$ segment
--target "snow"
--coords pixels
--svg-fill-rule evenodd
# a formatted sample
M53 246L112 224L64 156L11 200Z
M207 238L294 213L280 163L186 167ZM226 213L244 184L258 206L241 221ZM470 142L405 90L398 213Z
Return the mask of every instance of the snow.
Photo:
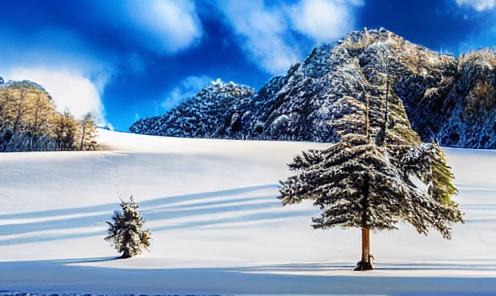
M99 130L100 140L110 150L94 152L37 152L0 154L0 291L52 293L91 293L221 295L410 295L420 293L426 295L496 295L496 151L444 148L449 163L453 168L460 194L454 198L465 212L466 224L453 226L452 240L445 240L436 231L427 236L417 234L413 227L402 224L399 230L371 233L371 244L376 270L369 272L353 272L352 268L360 258L360 229L337 229L318 231L310 227L312 217L320 212L308 202L283 207L278 199L278 182L291 174L285 164L303 150L324 148L325 144L297 142L243 141L169 138L138 135ZM107 228L106 222L119 207L118 190L125 199L134 196L146 221L144 227L152 230L152 250L132 259L118 260L114 249L104 239Z

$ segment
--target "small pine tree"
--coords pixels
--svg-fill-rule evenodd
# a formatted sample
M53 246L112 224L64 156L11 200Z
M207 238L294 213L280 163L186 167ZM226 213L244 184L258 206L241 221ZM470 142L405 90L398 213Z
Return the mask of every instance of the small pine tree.
M115 211L111 221L105 221L109 224L108 235L105 240L110 242L118 252L122 254L121 258L129 258L141 254L144 249L149 250L151 237L151 229L143 230L142 227L145 222L139 211L139 206L131 195L129 202L126 202L121 199L121 204L122 212L118 211Z

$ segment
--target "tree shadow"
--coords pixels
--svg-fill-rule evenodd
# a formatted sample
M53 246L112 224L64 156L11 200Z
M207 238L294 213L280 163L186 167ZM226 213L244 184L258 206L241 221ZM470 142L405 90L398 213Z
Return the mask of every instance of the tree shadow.
M496 266L494 262L482 260L472 260L469 262L403 262L387 262L374 265L377 270L406 270L431 271L462 270L485 271L496 271Z
M263 213L265 209L281 207L275 195L262 195L263 191L276 189L278 185L264 185L220 191L166 197L140 202L140 209L146 221L162 221L166 226L157 227L151 230L158 231L172 229L197 227L227 223L277 219L291 216L306 215L311 213L292 211L288 211L277 213ZM111 218L113 211L120 209L117 203L96 206L44 211L39 211L16 214L0 215L0 219L3 224L0 228L0 244L7 245L78 238L94 236L100 234L104 235L105 221ZM235 217L225 218L214 218L223 213L233 213L240 212ZM199 221L188 221L188 217L205 216ZM78 233L71 233L74 229L78 229ZM95 227L102 228L102 230L95 230Z
M57 262L61 264L74 264L87 263L91 263L106 262L120 260L123 258L119 257L94 257L96 258L92 258L72 259L66 259L53 261L53 262Z
M454 262L376 262L374 265L374 271L422 271L496 271L496 267L493 262L480 260L476 260L474 261L460 263ZM344 262L326 262L324 263L300 263L280 264L246 267L239 268L238 270L242 272L253 272L257 273L261 272L268 273L305 273L310 272L320 274L339 271L352 271L356 265ZM361 274L356 272L352 274ZM367 275L367 272L362 273Z
M181 195L159 198L147 201L139 202L140 207L162 206L175 203L207 198L242 194L267 189L273 189L278 188L278 185L270 185L254 186L250 187L240 188L218 191ZM94 206L74 208L50 210L26 212L10 214L4 214L0 215L0 220L19 219L53 217L78 214L83 214L111 210L116 209L117 203L112 203L110 204L106 204Z

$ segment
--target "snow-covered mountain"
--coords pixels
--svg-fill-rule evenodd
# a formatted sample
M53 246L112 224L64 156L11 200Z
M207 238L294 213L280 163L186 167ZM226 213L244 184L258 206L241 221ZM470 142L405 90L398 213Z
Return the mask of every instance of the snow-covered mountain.
M141 134L184 137L279 140L334 142L339 138L343 127L337 123L345 114L362 114L364 110L349 101L365 103L365 97L369 97L371 104L377 107L377 116L381 116L388 79L391 91L389 105L403 117L407 117L415 130L425 142L435 138L442 146L484 148L496 148L496 53L492 50L482 50L457 57L436 52L412 43L385 29L375 30L365 30L361 32L353 32L333 45L323 45L315 48L305 60L292 66L284 76L274 77L258 91L246 86L217 81L206 87L194 97L184 102L164 115L140 120L130 126L130 131Z

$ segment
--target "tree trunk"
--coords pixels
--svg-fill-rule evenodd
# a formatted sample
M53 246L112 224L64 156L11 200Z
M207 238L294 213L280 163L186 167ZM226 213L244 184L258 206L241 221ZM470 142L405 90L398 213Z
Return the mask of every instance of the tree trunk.
M366 228L362 228L362 252L361 259L362 260L357 263L357 267L353 270L357 271L374 270L373 266L372 261L373 256L370 253L370 230Z
M370 136L369 119L369 98L367 94L365 92L366 108L366 135L369 145L370 143L371 138Z
M82 134L81 138L80 149L78 150L83 151L84 144L85 134L85 123L83 120L82 125L83 123L82 130Z
M121 256L122 259L131 258L131 254L130 256L129 251L130 250L126 249L125 250Z

